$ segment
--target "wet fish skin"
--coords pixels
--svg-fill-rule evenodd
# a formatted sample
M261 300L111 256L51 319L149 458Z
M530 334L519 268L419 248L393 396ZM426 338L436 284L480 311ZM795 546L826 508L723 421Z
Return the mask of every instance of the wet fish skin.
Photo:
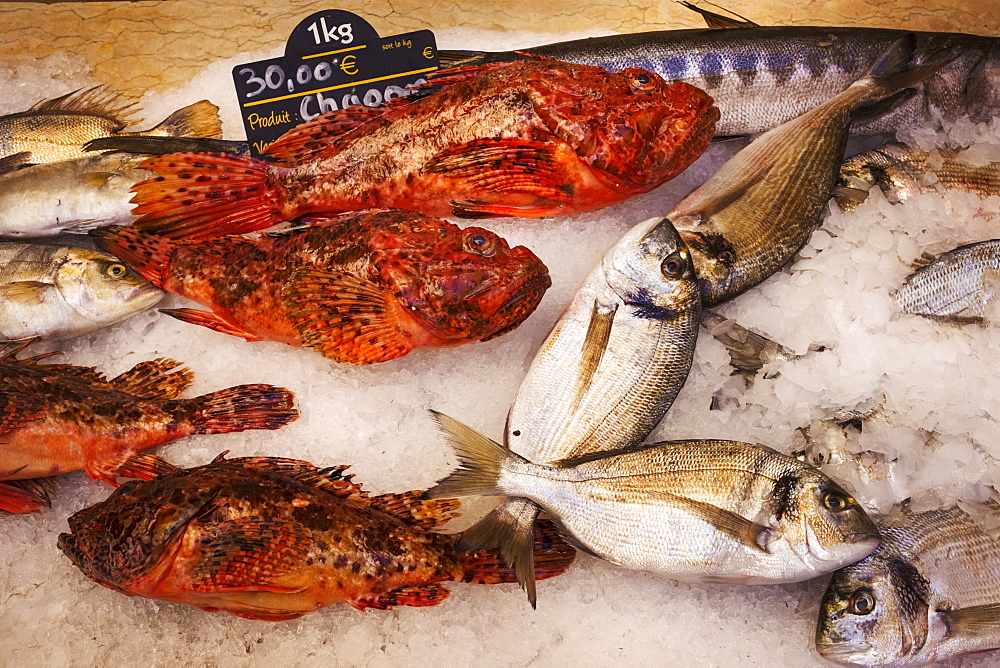
M39 102L26 111L0 117L0 158L20 153L27 153L27 162L38 164L87 157L82 145L93 139L115 135L124 136L187 136L221 138L221 125L218 115L218 107L206 100L194 103L175 112L154 128L144 131L124 132L135 106L104 85L88 89L81 89L54 99Z
M817 650L824 658L847 665L904 666L944 660L967 653L1000 648L1000 543L972 516L958 506L924 512L897 511L879 525L883 544L867 558L835 573L822 600L816 635ZM984 517L1000 518L996 504L983 507Z
M396 605L424 607L440 604L450 593L438 583L447 580L488 584L513 581L513 576L494 553L465 554L454 551L456 536L431 531L456 515L457 500L421 501L418 492L369 496L340 465L321 469L302 461L265 457L229 459L221 456L209 465L181 470L158 461L159 474L149 482L128 482L108 499L69 518L70 533L59 535L59 547L87 577L118 592L191 605L210 612L223 611L240 617L269 621L288 620L340 601L359 609L390 609ZM574 552L551 526L541 529L533 541L540 579L561 574L572 564Z
M534 358L509 412L505 429L505 442L515 452L535 462L545 463L591 452L631 446L641 442L666 413L690 371L697 337L701 309L698 285L689 253L668 218L653 218L634 227L613 246L586 279ZM597 324L605 331L603 337L594 333Z
M458 455L461 466L425 494L427 498L473 495L496 495L534 502L564 529L578 547L622 566L645 570L689 581L755 584L793 582L811 578L855 561L870 553L879 544L876 528L854 499L820 471L764 446L728 441L684 441L660 443L612 452L601 452L547 466L531 463L445 415L434 415ZM504 554L517 554L503 527L492 527ZM475 532L499 519L495 512L468 531Z
M71 338L118 322L149 308L161 300L165 292L151 284L110 254L86 248L14 242L0 242L0 340L10 341L34 338L57 339Z
M872 187L879 187L891 203L903 202L917 194L954 190L963 190L985 198L991 195L1000 195L1000 162L989 162L983 165L972 165L960 160L959 152L954 149L940 148L930 151L922 151L897 142L850 157L842 165L834 192L835 198L841 210L852 211L867 197L867 191Z
M804 113L856 81L906 31L849 27L801 26L752 26L721 29L693 29L645 32L569 41L506 52L488 53L460 64L502 62L534 54L616 70L627 67L639 67L653 71L668 81L685 81L710 93L721 112L715 137L761 134ZM987 121L1000 110L1000 38L954 33L917 32L917 50L927 53L941 48L960 50L962 55L933 78L918 86L916 96L882 117L851 125L851 134L895 133L899 128L921 125L931 118L931 109L949 121L967 115L977 122Z
M907 277L902 287L893 296L899 308L906 313L935 317L947 320L981 322L987 317L993 307L991 303L1000 288L1000 240L990 240L958 247L941 255L932 262L922 267Z
M733 297L765 280L793 257L810 236L829 197L842 160L851 120L856 111L891 97L937 71L956 56L948 53L929 55L920 66L914 66L916 38L911 34L893 44L867 74L827 101L808 112L760 136L723 165L711 178L678 203L668 215L690 250L701 286L704 306L712 306Z

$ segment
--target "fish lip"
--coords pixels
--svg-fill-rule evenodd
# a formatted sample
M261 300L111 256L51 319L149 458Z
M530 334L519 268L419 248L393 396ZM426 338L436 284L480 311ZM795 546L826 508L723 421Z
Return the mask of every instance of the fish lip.
M825 658L839 662L848 662L856 664L856 661L851 661L851 657L867 654L871 649L871 643L867 642L856 642L822 643L817 640L816 645L817 652Z

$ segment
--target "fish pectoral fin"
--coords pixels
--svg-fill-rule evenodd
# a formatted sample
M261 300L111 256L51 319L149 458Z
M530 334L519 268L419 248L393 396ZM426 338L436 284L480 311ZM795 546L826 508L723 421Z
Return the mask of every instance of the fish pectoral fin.
M262 340L258 335L224 319L211 312L197 309L181 308L177 309L160 309L161 312L184 322L202 326L221 333L241 337L248 341L258 341Z
M460 502L456 499L421 499L422 492L418 491L387 494L371 497L368 501L370 506L398 518L410 525L426 530L430 530L444 524L458 515L457 510L460 506Z
M768 527L747 519L733 512L718 507L714 505L667 492L661 493L675 506L702 520L747 546L765 553L769 552L768 547L774 537L774 531Z
M58 484L52 477L26 480L4 482L0 484L0 510L17 514L30 512L51 506L49 494L59 488Z
M138 397L150 399L175 399L193 382L193 373L185 367L175 370L181 363L168 358L159 358L154 360L141 362L129 370L108 381L108 384L118 390Z
M993 603L956 609L937 610L936 613L946 624L948 638L955 637L968 638L986 635L995 635L997 629L1000 624L1000 603Z
M410 318L401 307L392 310L390 300L394 298L374 283L345 272L306 269L296 272L283 291L283 299L299 335L299 341L304 346L313 348L328 358L341 363L368 364L390 360L406 354L416 346L405 330L403 318Z
M344 473L350 465L341 465L319 468L300 460L271 457L252 457L241 459L243 466L282 475L293 479L341 499L349 499L363 503L368 503L368 492L363 489L362 485L353 481L354 475Z
M388 610L397 605L416 607L426 607L440 604L450 595L450 591L445 587L437 583L431 583L404 587L379 594L355 598L347 601L354 608L363 611L369 608L383 610Z
M282 580L298 566L304 564L312 543L311 532L300 523L280 518L260 516L248 516L220 522L205 529L205 534L198 542L198 554L191 566L191 586L194 591L203 592L238 591L264 591L278 593L298 593L308 588L308 582Z
M31 304L38 303L44 299L44 293L48 290L54 288L54 284L41 281L26 280L13 282L0 286L0 300L11 302L21 302Z
M351 106L344 109L327 112L295 127L282 135L265 149L264 156L283 161L295 162L312 158L319 152L329 153L323 149L344 134L384 114L387 109L362 106Z
M525 590L532 608L536 608L537 597L535 579L534 551L535 521L541 509L528 499L518 498L508 498L481 520L464 532L456 545L456 551L474 551L498 548L501 556L506 563L514 568L516 579Z
M24 151L11 154L0 159L0 175L15 171L20 168L31 164L31 153Z
M572 411L576 410L589 388L598 369L609 341L618 304L605 305L595 299L590 320L581 351L581 362L577 380L577 386Z
M133 478L147 481L166 474L179 470L177 466L158 456L150 454L129 455L115 470L115 477Z

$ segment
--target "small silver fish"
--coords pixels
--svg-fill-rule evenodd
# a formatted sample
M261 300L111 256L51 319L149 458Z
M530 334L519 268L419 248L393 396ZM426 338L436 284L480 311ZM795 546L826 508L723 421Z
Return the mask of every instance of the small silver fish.
M850 211L867 198L870 187L879 187L891 203L903 202L917 194L953 190L960 190L973 193L983 197L1000 193L1000 162L989 162L984 165L974 166L959 160L959 151L942 147L933 151L921 151L902 144L889 145L853 156L842 163L834 195L841 210Z
M897 304L903 312L963 322L980 322L984 320L992 307L991 302L1000 290L1000 239L964 245L944 253L906 278L904 284L894 295Z
M0 242L0 339L8 341L37 337L55 339L74 337L117 322L149 308L159 301L165 293L147 282L116 258L101 251L63 246L10 242Z
M997 504L990 503L983 507L982 517L975 518L957 506L915 514L904 507L881 522L882 545L862 561L835 573L822 600L816 638L818 652L825 658L843 664L874 666L902 666L943 660L966 653L1000 648L1000 546L992 529L982 526L982 519L989 519L995 528L1000 516Z
M593 452L627 447L641 442L666 413L690 371L697 337L701 307L697 281L688 251L668 219L655 217L636 226L620 239L590 273L534 358L509 412L505 432L505 442L512 451L540 464Z
M722 166L709 180L689 194L667 215L690 250L702 288L703 303L708 307L733 297L766 279L792 258L810 237L833 187L843 155L851 122L859 110L894 97L951 62L958 54L934 53L915 66L915 36L910 34L896 42L873 67L871 71L829 101L759 137Z
M516 496L544 510L585 551L625 567L649 571L688 581L757 584L803 581L853 562L874 551L879 539L875 526L849 494L818 470L764 446L730 441L684 441L661 443L613 452L602 452L548 466L533 464L446 415L433 414L458 455L461 466L425 494L429 498L476 495ZM504 504L462 535L460 549L481 544L499 545L505 557L514 561L519 580L530 589L531 565L530 542L515 529L521 520Z

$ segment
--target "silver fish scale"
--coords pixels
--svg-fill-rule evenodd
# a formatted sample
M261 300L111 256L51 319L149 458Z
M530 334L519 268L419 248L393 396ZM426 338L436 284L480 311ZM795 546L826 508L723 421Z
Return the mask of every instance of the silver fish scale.
M695 277L669 282L660 275L660 261L684 246L671 225L654 218L634 228L621 239L588 277L536 355L508 415L505 440L511 450L536 463L546 463L591 452L622 448L641 442L662 417L678 393L690 369L698 330L701 307ZM596 303L614 311L610 335L597 369L581 394L581 356ZM661 306L626 302L637 295L646 295Z
M933 262L908 276L904 284L895 294L895 300L902 311L913 314L955 318L981 318L985 315L987 306L996 293L1000 274L1000 240L992 240L960 247L941 255Z

